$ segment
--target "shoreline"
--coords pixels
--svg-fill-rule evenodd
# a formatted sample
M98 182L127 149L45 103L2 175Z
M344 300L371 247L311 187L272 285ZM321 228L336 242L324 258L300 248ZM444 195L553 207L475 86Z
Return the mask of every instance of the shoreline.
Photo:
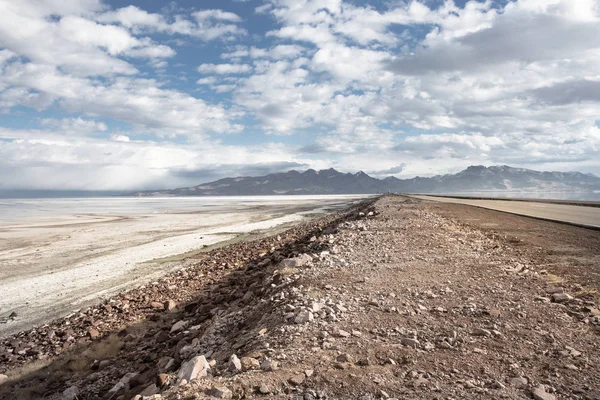
M107 220L105 215L85 216L92 223L37 226L23 225L3 229L2 236L7 239L0 250L0 259L4 267L0 272L0 286L3 296L0 300L0 336L4 337L44 323L104 299L123 290L155 280L187 264L187 259L213 248L276 230L306 221L353 202L357 199L339 200L332 202L328 200L311 204L285 205L281 204L232 207L225 213L220 210L160 213L147 215L117 216L112 220ZM8 318L13 311L18 315L15 319ZM68 219L75 219L81 216L77 215Z
M90 330L96 330L101 337L115 334L125 327L153 317L159 311L149 303L161 303L168 300L175 302L181 307L196 295L196 290L210 282L216 282L223 276L236 269L242 260L267 258L289 244L294 243L301 237L334 221L342 219L355 209L374 202L376 198L370 198L348 205L340 210L330 212L290 226L276 226L269 230L254 232L246 232L248 236L258 236L249 240L236 241L235 237L223 242L216 243L213 248L202 250L186 258L183 266L180 260L174 261L175 267L154 280L140 285L121 290L101 301L90 301L88 306L34 327L2 336L0 342L5 346L19 342L26 347L15 349L8 361L0 364L0 373L18 372L18 368L31 362L39 362L41 367L54 358L83 344L92 342L98 338L90 334ZM149 298L146 293L150 289L156 298ZM182 285L173 285L173 281L184 281ZM24 344L21 340L29 341Z

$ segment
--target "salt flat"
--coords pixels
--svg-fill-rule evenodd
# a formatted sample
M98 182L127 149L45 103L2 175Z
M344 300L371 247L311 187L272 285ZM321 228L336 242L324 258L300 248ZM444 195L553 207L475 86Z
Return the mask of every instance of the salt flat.
M358 196L263 196L257 197L149 198L47 199L0 200L0 323L0 336L19 331L68 313L130 287L153 280L173 269L184 265L183 261L163 261L167 258L199 250L204 247L227 241L252 231L265 231L286 224L292 224L357 200ZM15 320L7 318L13 311L19 314Z

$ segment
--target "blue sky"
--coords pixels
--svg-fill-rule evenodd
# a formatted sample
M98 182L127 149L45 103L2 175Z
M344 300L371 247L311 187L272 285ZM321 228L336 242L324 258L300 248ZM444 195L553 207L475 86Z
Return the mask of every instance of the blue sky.
M455 172L474 164L503 164L543 170L576 170L600 174L600 75L600 6L597 0L434 1L430 0L294 0L202 1L0 0L0 184L0 189L51 189L122 190L180 187L232 175L245 175L311 168L354 172L362 170L380 177L392 175L403 178Z

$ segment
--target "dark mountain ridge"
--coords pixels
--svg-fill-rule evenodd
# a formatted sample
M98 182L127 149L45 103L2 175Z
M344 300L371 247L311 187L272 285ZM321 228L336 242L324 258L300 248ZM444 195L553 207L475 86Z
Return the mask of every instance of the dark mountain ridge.
M137 192L135 196L220 196L243 195L295 195L322 194L376 194L392 192L397 193L446 193L500 191L565 191L592 192L600 190L600 178L592 174L585 174L577 172L543 172L506 166L471 166L459 173L407 179L400 179L393 177L382 179L373 178L362 171L355 173L342 173L332 168L318 171L312 169L302 172L293 170L283 173L276 173L258 177L244 177L226 178L190 187L168 190Z

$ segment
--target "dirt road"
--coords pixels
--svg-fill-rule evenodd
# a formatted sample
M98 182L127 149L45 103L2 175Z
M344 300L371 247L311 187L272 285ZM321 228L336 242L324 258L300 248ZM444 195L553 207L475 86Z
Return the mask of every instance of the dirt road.
M500 211L554 221L566 222L577 225L600 228L600 208L571 205L565 205L548 203L531 201L532 202L518 201L496 200L480 200L430 196L424 196L416 195L411 197L427 200L431 200L449 203L462 204L470 205Z
M135 395L161 393L152 399L357 399L366 400L399 398L422 399L597 399L600 395L599 300L600 232L463 205L387 196L339 217L331 216L293 229L277 237L239 244L203 255L193 267L163 279L148 288L131 291L69 319L3 341L0 346L1 370L15 381L0 388L0 398L60 399L64 390L77 391L77 399L132 399ZM45 359L48 366L36 373L31 365ZM168 311L161 304L174 299L179 308Z

